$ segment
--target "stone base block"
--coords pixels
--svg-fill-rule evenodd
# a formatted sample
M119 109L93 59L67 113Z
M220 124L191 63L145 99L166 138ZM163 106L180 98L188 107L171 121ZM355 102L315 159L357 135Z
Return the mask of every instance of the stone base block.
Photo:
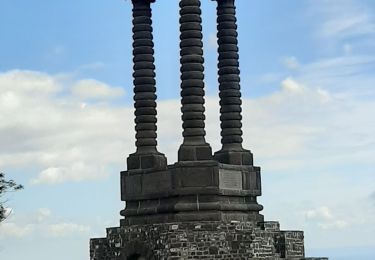
M212 160L212 150L210 146L208 144L204 145L198 145L200 146L194 145L188 145L182 144L184 145L181 145L178 151L178 161L199 161Z
M210 259L261 259L276 260L287 259L291 260L314 259L304 257L304 237L302 231L279 231L277 222L264 222L257 224L254 222L246 222L232 221L231 223L217 222L196 222L174 223L124 226L107 229L107 237L104 239L92 239L90 244L91 260L128 260L132 259L165 260ZM315 260L322 259L327 258L315 258Z
M164 154L160 153L156 153L142 154L134 153L129 155L127 159L127 164L128 170L137 170L152 169L159 170L166 169L167 165L167 159Z
M166 223L170 222L187 221L254 221L259 222L263 221L263 216L259 213L263 208L257 201L257 197L261 195L261 181L260 168L248 165L226 165L213 161L202 161L200 162L179 162L163 170L125 171L121 173L121 199L126 202L126 207L120 214L125 217L129 225L137 224Z
M214 154L214 159L221 163L225 164L238 165L253 165L253 156L251 152L247 150L243 149L242 151L222 150L219 151Z

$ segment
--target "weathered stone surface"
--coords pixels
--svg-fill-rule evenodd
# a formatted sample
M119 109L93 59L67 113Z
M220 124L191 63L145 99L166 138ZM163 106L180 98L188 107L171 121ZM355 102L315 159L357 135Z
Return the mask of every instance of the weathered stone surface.
M107 229L107 244L100 240L91 240L92 245L91 260L103 260L96 255L101 255L101 252L106 251L108 259L119 260L125 260L134 255L142 256L148 259L182 259L274 259L304 259L303 232L299 231L281 231L276 229L268 230L263 228L266 226L279 226L274 221L269 224L265 222L260 226L254 224L254 222L237 222L233 221L232 223L212 222L192 222L145 225L122 226L118 228L111 228Z
M226 148L219 151L215 152L214 156L215 160L225 164L240 165L253 165L253 156L251 152L247 150L244 149L232 150L226 146Z
M183 134L184 140L178 152L178 161L191 161L212 160L212 150L210 146L205 140L205 135L204 94L204 78L202 30L202 22L201 15L200 0L180 0L180 41L181 83L181 96L183 128Z
M166 168L167 162L165 155L157 151L157 134L156 132L157 128L156 124L157 120L156 101L155 72L153 42L151 12L150 3L155 1L147 0L134 0L133 3L133 53L134 71L133 75L134 91L134 95L136 142L137 151L127 158L127 164L128 170L145 169L151 168L158 169Z
M257 203L256 197L261 195L261 189L260 168L252 166L242 166L221 164L215 161L203 161L199 162L182 162L169 166L167 170L129 171L121 172L121 182L122 200L127 202L126 207L121 213L125 218L125 222L129 224L137 224L184 221L220 221L229 222L233 220L240 221L254 221L259 222L263 221L263 216L258 213L264 208Z
M242 137L242 115L240 83L239 56L238 51L237 28L236 21L237 21L235 9L234 0L217 0L217 27L218 49L218 75L220 103L221 137L222 149L214 154L215 159L222 163L240 165L253 165L253 156L251 152L242 147L243 138Z
M156 152L145 154L141 153L137 153L137 152L132 154L127 158L127 162L128 170L137 170L148 169L161 170L166 168L167 166L167 158L162 154L155 151Z
M90 259L106 260L111 258L110 257L113 253L114 255L113 249L110 248L109 244L109 240L106 238L94 238L90 240Z

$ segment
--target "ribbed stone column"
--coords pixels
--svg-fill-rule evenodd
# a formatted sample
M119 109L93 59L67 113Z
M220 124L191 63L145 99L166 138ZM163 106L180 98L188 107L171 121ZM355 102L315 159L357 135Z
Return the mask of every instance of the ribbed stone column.
M200 0L180 0L180 34L181 76L181 94L183 129L183 143L180 147L178 154L178 161L191 161L208 160L212 159L212 150L209 144L205 140L205 136L204 93L204 67L202 35L202 22L201 15Z
M218 64L220 105L221 135L222 149L214 154L215 159L222 163L241 165L252 165L253 161L252 155L250 151L243 149L242 144L242 116L240 84L240 77L237 33L235 0L216 0L218 4L217 6L218 54L219 52Z
M134 81L134 95L136 142L137 151L129 156L127 161L128 165L128 170L154 168L165 168L167 163L165 156L157 151L157 136L156 132L157 128L156 124L157 120L156 101L155 73L153 41L152 28L151 11L150 4L156 0L133 0L133 53L134 71L133 75Z

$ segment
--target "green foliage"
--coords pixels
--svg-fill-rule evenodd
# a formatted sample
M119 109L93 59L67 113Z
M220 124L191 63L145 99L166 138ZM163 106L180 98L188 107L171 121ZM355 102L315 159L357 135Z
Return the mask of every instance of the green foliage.
M12 192L17 191L23 189L23 186L19 184L18 184L13 180L6 180L4 174L0 172L0 222L4 220L6 218L5 213L6 213L5 210L3 198L4 194L8 192Z

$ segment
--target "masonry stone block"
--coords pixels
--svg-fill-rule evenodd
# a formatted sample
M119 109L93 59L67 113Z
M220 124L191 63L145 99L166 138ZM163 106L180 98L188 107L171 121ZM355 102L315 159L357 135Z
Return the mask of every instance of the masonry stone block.
M143 225L123 226L107 229L107 241L106 243L99 239L91 241L93 250L91 260L101 260L100 256L100 252L106 251L110 260L123 260L130 259L129 256L136 255L142 256L146 259L163 259L167 260L174 259L270 259L304 259L303 240L303 234L295 231L286 231L264 230L264 226L274 226L276 223L271 223L263 222L263 226L254 224L254 222L239 222L233 221L232 223L214 222L179 222L175 223ZM280 247L277 237L284 237L285 247Z

